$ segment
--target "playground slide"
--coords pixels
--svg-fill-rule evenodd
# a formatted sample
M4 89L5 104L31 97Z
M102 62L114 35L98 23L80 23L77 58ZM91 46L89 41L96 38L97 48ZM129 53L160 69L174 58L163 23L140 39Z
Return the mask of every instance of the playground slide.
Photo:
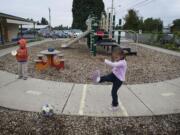
M65 48L66 48L70 46L78 41L83 38L91 32L88 30L86 31L80 36L76 38L71 41L70 41L66 44L64 44L60 47Z

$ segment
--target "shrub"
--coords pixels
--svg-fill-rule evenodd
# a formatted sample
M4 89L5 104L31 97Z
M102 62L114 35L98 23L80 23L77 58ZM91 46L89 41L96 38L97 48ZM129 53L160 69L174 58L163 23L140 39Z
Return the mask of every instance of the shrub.
M171 50L179 50L175 44L166 44L165 43L164 48Z

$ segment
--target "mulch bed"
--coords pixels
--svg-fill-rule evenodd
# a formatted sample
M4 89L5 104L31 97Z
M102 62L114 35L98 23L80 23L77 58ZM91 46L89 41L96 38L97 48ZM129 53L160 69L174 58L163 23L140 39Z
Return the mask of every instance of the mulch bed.
M96 135L136 135L134 134L143 135L153 135L163 134L176 135L180 134L180 114L176 114L159 116L135 117L97 117L79 116L59 115L55 115L51 118L43 117L40 113L17 111L6 109L0 107L0 135L24 135L28 134L37 135ZM95 69L100 69L103 75L108 73L112 70L101 61L105 58L110 58L110 56L103 52L99 53L97 57L92 57L89 52L86 45L82 44L78 44L71 47L71 48L62 50L59 46L63 43L59 41L54 41L52 42L45 43L41 45L29 48L30 55L29 66L29 76L34 78L38 78L46 80L51 80L67 82L84 83L91 83L90 75ZM127 58L128 64L127 79L126 83L130 84L155 82L172 79L180 77L180 58L173 56L161 53L151 50L139 47L138 48L138 56L128 56ZM40 72L35 71L33 61L38 53L43 50L47 49L49 47L54 47L59 50L63 51L66 61L65 70L49 69L40 73ZM15 58L9 54L0 58L0 69L13 73L17 73L17 64Z
M65 82L84 83L92 83L91 79L91 75L94 70L98 69L102 70L101 71L102 76L111 72L111 68L105 65L101 60L106 58L110 59L110 55L102 51L95 57L91 56L91 55L86 44L77 44L72 46L68 49L63 49L60 47L63 41L52 41L44 44L32 47L29 50L30 54L29 65L29 76L35 78L39 78L39 79L59 81ZM138 47L138 56L127 56L128 68L126 79L126 84L134 84L149 83L156 82L173 79L179 77L180 77L180 57L178 57L162 53L152 50L140 47ZM48 48L49 47L53 47L58 50L62 51L64 54L64 58L66 59L65 64L65 70L57 70L53 68L39 72L35 71L34 64L34 60L39 52ZM9 54L0 58L0 70L4 70L13 73L17 74L17 64L15 58Z
M0 135L57 135L161 135L159 134L168 135L180 135L180 114L167 115L161 116L135 117L97 117L77 116L59 115L55 115L49 118L43 116L39 113L27 112L8 110L0 107Z

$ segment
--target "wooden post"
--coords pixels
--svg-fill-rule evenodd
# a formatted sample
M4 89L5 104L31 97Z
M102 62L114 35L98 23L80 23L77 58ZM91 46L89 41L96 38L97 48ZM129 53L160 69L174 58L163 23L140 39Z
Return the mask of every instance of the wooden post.
M2 38L2 42L3 44L8 41L8 36L7 23L5 18L1 18L1 22L0 29L1 27L1 32L2 36L1 34Z
M35 22L33 22L33 28L34 38L34 40L36 35L35 26Z
M8 34L8 29L7 22L5 18L3 18L2 21L3 26L2 24L3 28L2 26L4 37L4 43L9 41L8 37L9 39Z
M20 30L21 38L23 38L22 27L22 23L20 26Z
M2 26L3 28L2 24L3 26L2 22L2 18L0 18L0 32L2 44L4 44L4 38L3 29Z

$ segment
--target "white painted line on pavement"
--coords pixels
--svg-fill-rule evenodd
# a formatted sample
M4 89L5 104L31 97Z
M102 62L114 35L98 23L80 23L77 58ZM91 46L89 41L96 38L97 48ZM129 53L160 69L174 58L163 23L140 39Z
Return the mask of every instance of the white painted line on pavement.
M165 97L174 96L176 94L174 93L161 93L161 96Z
M27 94L35 95L38 96L42 94L41 92L37 91L26 91Z
M119 105L120 107L124 116L129 116L127 112L127 111L123 105L121 101L120 100Z
M84 111L85 101L87 88L87 84L85 84L83 88L81 100L80 102L79 115L83 115Z

